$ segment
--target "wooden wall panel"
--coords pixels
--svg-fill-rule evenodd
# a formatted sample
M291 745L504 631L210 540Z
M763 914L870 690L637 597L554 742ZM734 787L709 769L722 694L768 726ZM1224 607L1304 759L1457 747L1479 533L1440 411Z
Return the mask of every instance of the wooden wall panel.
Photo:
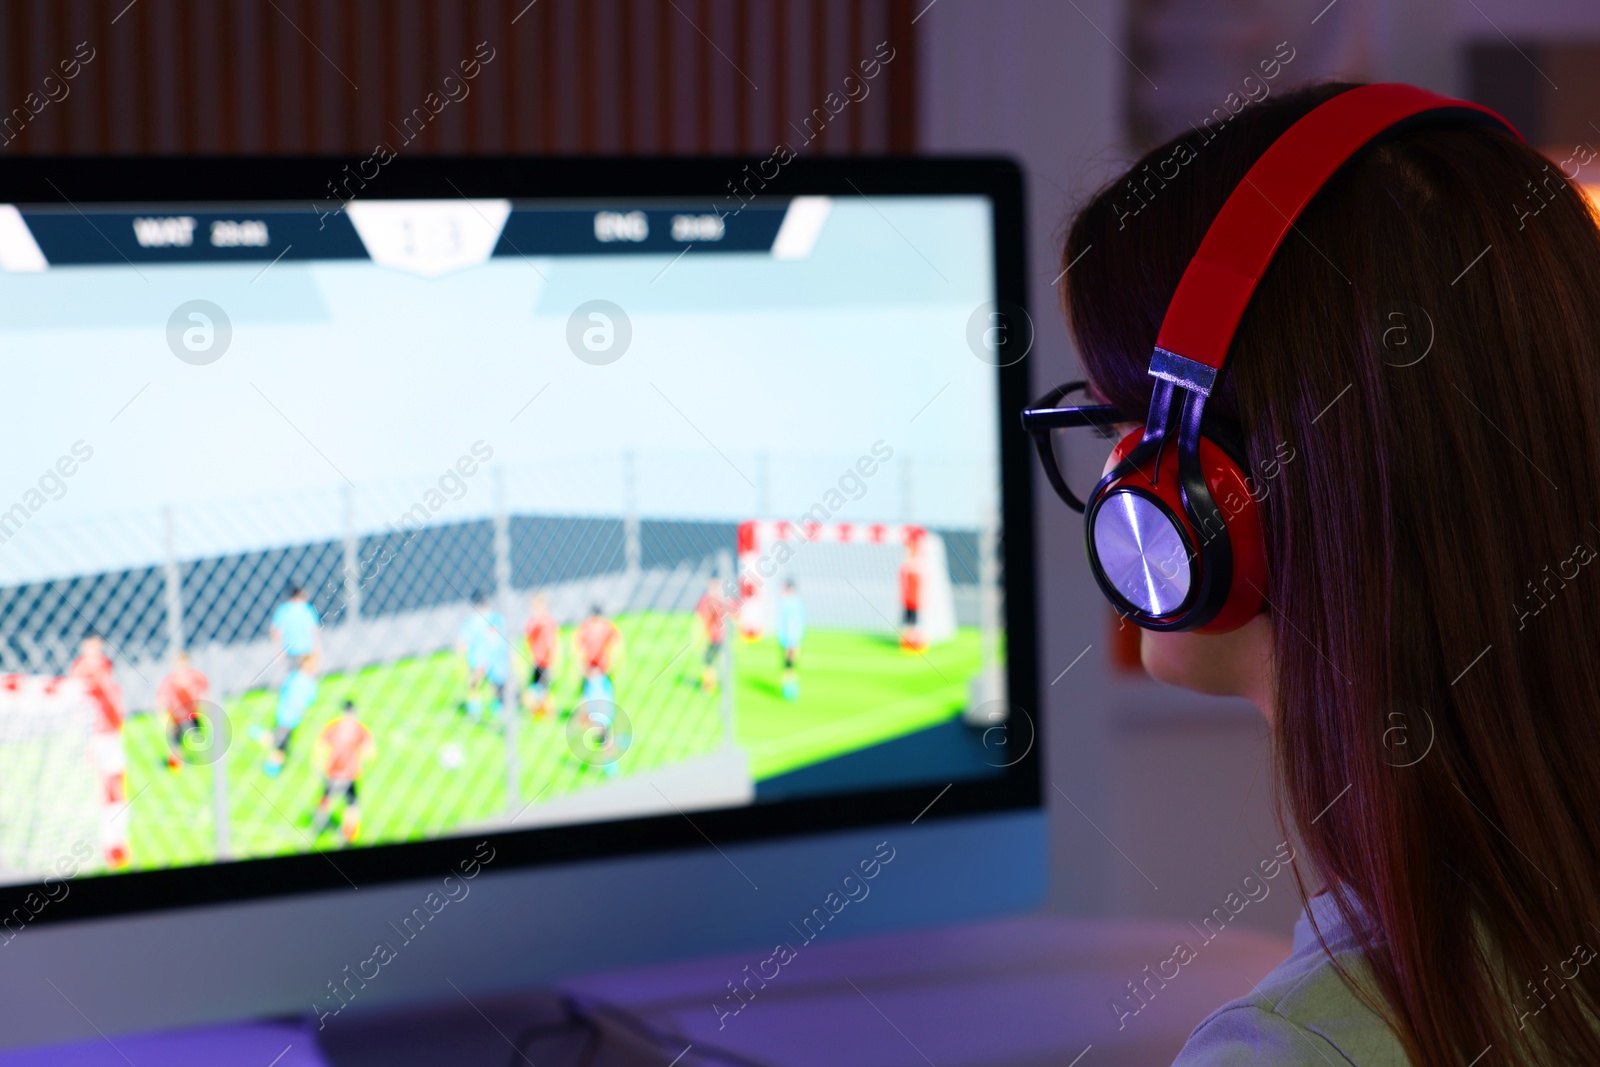
M170 153L187 154L368 152L381 141L407 153L769 153L780 140L799 151L829 153L907 152L915 148L914 51L909 0L391 0L0 0L0 154ZM494 51L465 96L448 104L417 133L405 123L481 43ZM807 144L807 121L885 41L896 57Z

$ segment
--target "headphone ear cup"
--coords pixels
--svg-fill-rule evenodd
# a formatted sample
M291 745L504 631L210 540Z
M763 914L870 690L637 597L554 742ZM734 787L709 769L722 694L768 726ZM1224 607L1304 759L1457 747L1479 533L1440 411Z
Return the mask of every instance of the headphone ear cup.
M1094 575L1109 599L1134 623L1154 629L1179 629L1168 622L1191 615L1200 576L1200 554L1186 510L1178 469L1178 449L1175 441L1146 441L1142 426L1118 441L1106 463L1102 479L1089 499L1085 515L1086 545Z
M1155 502L1182 529L1194 569L1176 567L1171 556L1154 561L1154 569L1173 579L1182 570L1188 570L1186 582L1203 581L1206 574L1229 574L1225 590L1192 586L1201 600L1187 603L1178 616L1167 616L1174 624L1151 626L1130 609L1129 619L1153 629L1192 629L1213 634L1237 629L1263 609L1266 580L1265 557L1257 501L1252 492L1240 434L1235 426L1221 419L1204 423L1198 457L1209 505L1201 499L1186 499L1180 483L1176 443L1158 452L1135 453L1144 440L1143 427L1125 436L1113 449L1100 485L1088 501L1086 534L1096 575L1114 604L1122 600L1106 571L1097 533L1101 500L1125 490ZM1112 477L1130 458L1137 466ZM1182 617L1207 619L1198 625L1181 623ZM1202 509L1190 515L1191 505ZM1140 545L1155 545L1138 538Z
M1208 487L1227 536L1230 557L1231 577L1224 599L1211 619L1195 629L1202 633L1223 633L1241 627L1266 607L1267 565L1260 512L1238 426L1219 418L1214 437L1209 426L1201 440L1200 453Z
M1132 451L1142 442L1144 434L1144 428L1140 427L1125 435L1114 447L1102 472L1102 479L1123 462Z

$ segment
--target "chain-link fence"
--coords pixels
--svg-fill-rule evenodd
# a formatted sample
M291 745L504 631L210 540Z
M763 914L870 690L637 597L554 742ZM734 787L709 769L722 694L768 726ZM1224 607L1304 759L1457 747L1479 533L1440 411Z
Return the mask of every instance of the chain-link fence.
M326 801L316 752L351 704L376 749L345 809L359 809L361 842L411 839L516 819L531 806L637 772L716 758L735 738L733 657L714 635L716 610L696 612L715 588L734 589L738 524L765 515L796 517L830 493L853 457L702 457L619 455L529 466L463 461L438 477L155 507L143 514L35 522L0 549L0 671L63 675L87 634L104 636L126 701L135 864L151 866L318 848L341 818ZM960 624L998 628L998 531L981 508L952 506L930 492L931 527L943 540ZM229 741L203 761L173 765L168 718L158 712L158 691L181 649L204 675L225 723L202 724ZM881 476L836 510L854 520L915 521L910 476ZM316 614L314 661L300 666L316 692L306 707L284 709L301 652L280 609L300 588ZM897 557L842 563L818 545L796 574L866 566L892 591ZM840 606L853 628L894 627L895 604ZM0 797L24 794L26 774L17 748L0 771ZM961 478L953 464L927 464L927 480ZM712 499L702 487L736 482L738 495ZM816 603L813 625L833 622L827 603ZM529 632L534 617L546 620L546 633Z

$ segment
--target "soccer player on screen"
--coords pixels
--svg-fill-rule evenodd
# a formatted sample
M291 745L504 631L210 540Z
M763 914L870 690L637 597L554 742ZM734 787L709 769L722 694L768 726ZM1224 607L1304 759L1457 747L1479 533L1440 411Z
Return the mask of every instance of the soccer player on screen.
M709 581L707 591L696 604L695 611L705 643L703 667L701 677L701 688L708 692L714 691L717 685L716 658L723 648L726 634L727 617L734 609L734 605L722 595L720 583L714 578Z
M203 673L193 666L187 652L180 650L174 655L174 668L159 682L156 699L157 707L164 714L167 724L168 753L166 763L170 771L179 771L183 761L183 740L186 734L193 732L203 738L205 732L201 719L200 704L209 691L209 681Z
M595 603L589 617L579 624L574 634L574 643L578 659L584 669L583 701L594 699L612 700L614 692L612 673L615 660L621 645L621 634L613 622L605 617L601 605Z
M366 766L376 754L376 747L370 731L358 720L355 703L347 698L339 716L323 728L314 747L313 762L323 777L324 783L313 821L311 835L314 842L328 825L334 804L342 800L344 804L339 821L341 834L346 845L353 843L359 830L358 781Z
M107 866L113 870L125 868L130 861L127 839L126 759L122 730L124 715L122 692L113 675L113 664L105 652L105 642L98 634L91 634L82 640L79 654L69 667L69 676L80 681L96 711L91 729L89 756L100 778L102 787L102 849Z
M458 651L464 656L467 669L466 691L461 705L474 721L482 720L486 705L492 717L498 717L501 709L501 695L509 674L509 646L503 616L491 607L488 594L480 590L473 595L473 611L463 623L458 640Z
M525 633L533 666L525 700L536 718L542 718L549 714L551 703L550 691L553 683L553 669L558 647L558 625L549 610L547 598L541 593L532 598L531 613L526 624Z
M285 764L293 735L318 695L318 685L315 674L318 658L314 655L307 655L290 673L280 689L274 717L274 729L271 739L272 750L263 764L262 771L270 777L278 777Z
M804 605L798 596L794 580L790 578L785 580L782 594L778 602L776 636L783 658L782 690L785 698L792 701L798 698L799 686L796 668L797 655L804 635L805 623Z
M903 611L903 623L901 635L901 647L906 650L919 652L926 647L918 623L922 587L921 542L919 538L911 538L906 541L904 557L899 572L900 593Z
M291 671L298 668L304 658L320 652L320 619L305 590L297 584L290 583L286 600L278 605L271 618L271 634L274 642L289 661Z

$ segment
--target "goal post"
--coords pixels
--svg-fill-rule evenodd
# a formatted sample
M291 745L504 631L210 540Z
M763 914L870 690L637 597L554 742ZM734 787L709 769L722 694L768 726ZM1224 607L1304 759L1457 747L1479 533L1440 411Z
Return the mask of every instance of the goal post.
M33 880L59 869L64 860L100 854L107 818L125 817L125 812L105 812L100 779L91 757L94 710L84 686L77 679L35 675L0 675L0 878Z
M923 643L938 644L956 634L955 600L944 541L938 534L915 524L800 523L783 520L748 520L738 526L740 628L747 638L756 639L775 628L777 604L786 580L794 580L810 626L897 634L903 626L902 567L910 567L919 585L917 628Z

